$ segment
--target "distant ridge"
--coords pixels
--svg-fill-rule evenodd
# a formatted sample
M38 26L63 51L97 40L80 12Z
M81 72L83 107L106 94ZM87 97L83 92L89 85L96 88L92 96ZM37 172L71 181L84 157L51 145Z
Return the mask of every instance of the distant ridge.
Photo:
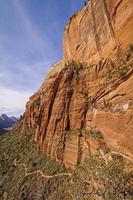
M5 114L2 114L0 117L0 129L8 128L14 125L18 120L17 118L13 116L9 117Z

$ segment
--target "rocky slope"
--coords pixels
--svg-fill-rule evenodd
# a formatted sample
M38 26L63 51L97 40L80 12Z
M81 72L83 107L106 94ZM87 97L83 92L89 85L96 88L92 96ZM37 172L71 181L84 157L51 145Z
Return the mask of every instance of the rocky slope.
M132 180L133 176L130 170L127 172L125 165L125 160L120 155L112 154L112 160L106 162L103 157L100 160L99 156L92 156L82 165L78 166L74 172L69 170L69 173L63 165L53 160L48 158L45 153L41 153L37 151L35 143L29 132L25 133L20 140L19 128L20 124L17 124L14 130L7 134L0 136L0 199L3 200L60 200L74 200L78 199L83 200L115 200L113 199L121 200L123 199L128 200L132 200L133 189L132 186Z
M91 0L83 9L72 17L65 29L64 36L64 59L58 63L54 64L46 79L36 94L32 96L26 106L26 110L23 117L22 122L21 135L28 128L33 134L39 150L44 152L52 158L64 163L68 167L74 167L90 156L99 154L98 155L105 159L110 159L112 153L118 153L128 160L133 162L133 83L133 19L133 4L132 0Z

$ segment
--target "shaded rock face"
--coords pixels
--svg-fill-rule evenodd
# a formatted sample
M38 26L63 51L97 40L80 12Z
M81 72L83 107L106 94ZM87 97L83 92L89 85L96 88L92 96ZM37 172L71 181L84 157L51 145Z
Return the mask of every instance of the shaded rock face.
M133 26L133 0L91 0L81 11L73 15L65 29L64 36L64 58L67 63L73 60L77 62L81 62L94 64L98 62L100 59L109 57L116 60L120 57L124 57L125 53L129 47L130 44L132 44Z
M26 110L23 117L22 133L26 127L34 134L35 141L37 142L39 150L45 152L52 158L64 163L68 167L73 167L81 162L87 157L93 154L98 154L105 158L109 159L109 151L118 152L126 158L132 161L133 157L133 106L133 47L132 27L133 21L132 16L133 4L131 0L111 1L100 0L100 1L92 0L78 13L74 15L65 30L64 37L64 60L54 65L37 93L32 96L26 106Z
M76 165L92 154L96 154L101 149L107 146L114 151L124 153L124 154L132 157L133 149L132 130L133 132L133 88L131 87L133 83L133 60L131 59L128 63L118 66L114 64L109 59L100 64L103 65L101 70L97 72L97 65L91 66L84 66L80 64L72 63L65 67L60 71L50 76L50 74L40 89L35 95L31 97L29 103L28 101L23 121L24 127L27 125L30 130L34 131L34 136L40 150L46 152L50 157L62 162L71 167ZM121 70L123 71L126 66L126 71L122 77ZM97 131L100 131L101 137L97 136Z

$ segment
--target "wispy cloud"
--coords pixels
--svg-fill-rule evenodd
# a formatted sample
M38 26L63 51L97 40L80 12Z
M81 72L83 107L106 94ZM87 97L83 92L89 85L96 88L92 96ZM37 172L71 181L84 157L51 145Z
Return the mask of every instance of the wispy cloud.
M56 14L56 19L50 24L52 14L50 14L47 16L47 20L45 23L42 30L38 25L38 23L33 20L32 19L29 15L24 5L21 0L12 0L12 3L15 11L20 21L20 24L26 35L26 41L29 43L28 48L31 47L29 50L32 54L32 48L34 52L36 51L38 56L42 57L40 59L50 60L53 61L59 54L59 43L57 47L56 45L55 47L56 41L58 39L54 38L54 35L59 35L60 31L60 27L61 28L58 21L61 20L58 18L58 14ZM44 12L50 13L50 11L46 10ZM60 38L61 43L62 45L62 38ZM36 54L33 54L33 58L35 55ZM25 45L26 47L26 42ZM61 56L61 51L60 54Z
M10 114L18 115L24 110L24 106L30 95L39 88L39 86L43 80L46 73L48 69L53 61L51 60L49 55L50 53L50 39L47 38L41 35L41 33L34 23L30 19L24 8L21 4L21 1L17 0L12 0L9 5L7 3L7 7L12 5L13 11L17 18L11 19L10 23L15 23L11 20L15 20L16 26L12 34L10 28L6 33L5 30L0 30L0 113L4 112Z
M52 0L47 1L19 0L1 0L0 3L0 112L12 113L16 114L21 113L28 98L32 93L38 89L44 79L51 64L57 61L61 58L62 52L62 38L64 27L69 17L78 8L81 3L81 0L58 1Z
M4 113L3 112L9 115L15 115L19 116L23 111L25 107L25 104L29 97L33 92L34 91L28 91L24 92L24 90L22 93L9 88L1 87L0 85L0 114Z
M50 46L50 41L45 35L45 39L44 36L42 37L41 33L35 24L34 25L28 16L28 13L27 15L26 11L22 5L20 0L12 0L13 5L15 10L17 13L17 14L21 21L21 24L24 29L24 30L27 34L29 40L33 42L32 45L33 46L36 48L37 48L39 54L43 55L47 53L48 50L49 52Z

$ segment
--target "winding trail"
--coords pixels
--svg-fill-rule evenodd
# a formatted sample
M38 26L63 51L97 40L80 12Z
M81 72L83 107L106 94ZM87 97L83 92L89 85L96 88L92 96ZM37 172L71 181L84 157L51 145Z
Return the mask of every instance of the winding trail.
M71 177L73 175L70 173L62 173L49 176L50 175L46 175L40 170L36 170L32 172L28 172L27 165L23 163L18 164L17 162L16 164L16 158L14 161L14 166L17 167L23 167L25 171L25 176L27 176L35 174L40 174L41 176L41 177L49 179L61 176L67 176Z

